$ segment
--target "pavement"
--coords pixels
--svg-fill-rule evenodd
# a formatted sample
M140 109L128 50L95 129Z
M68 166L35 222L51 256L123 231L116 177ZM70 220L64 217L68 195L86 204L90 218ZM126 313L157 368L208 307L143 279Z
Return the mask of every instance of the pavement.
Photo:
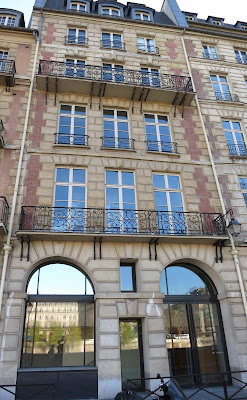
M222 387L207 387L206 390L212 393L212 394L208 393L204 391L201 391L194 395L195 396L189 397L193 394L197 391L194 389L184 389L184 392L189 399L194 400L214 400L221 399L225 400L224 392ZM247 391L245 390L241 390L238 394L234 395L239 389L239 388L231 386L227 386L228 399L231 400L245 399L247 400Z

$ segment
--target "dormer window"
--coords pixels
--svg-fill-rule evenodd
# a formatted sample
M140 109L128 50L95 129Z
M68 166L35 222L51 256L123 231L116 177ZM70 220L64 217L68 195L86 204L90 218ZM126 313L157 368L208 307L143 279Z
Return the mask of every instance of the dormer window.
M221 25L221 21L216 19L213 19L212 22L214 25Z
M70 5L70 10L73 11L82 12L86 12L87 10L86 4L85 3L77 2L71 2Z
M243 30L247 30L247 24L242 24L242 28Z
M118 8L108 7L102 7L102 9L101 14L111 16L115 16L119 17L120 15L120 10Z
M146 21L150 21L150 14L145 12L143 12L135 11L135 19L138 20Z
M189 15L185 15L186 20L189 21L194 21L194 16Z
M11 16L6 15L2 15L1 17L0 15L0 25L11 26L15 26L16 22L16 18Z

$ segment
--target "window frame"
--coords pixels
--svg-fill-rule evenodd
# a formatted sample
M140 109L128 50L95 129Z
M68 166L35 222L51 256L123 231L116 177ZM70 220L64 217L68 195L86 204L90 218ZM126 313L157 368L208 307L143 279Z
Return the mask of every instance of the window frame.
M150 22L151 20L150 13L146 11L142 11L136 10L134 12L134 16L135 18L134 19L138 21L139 19L139 21ZM140 18L136 18L137 13L138 14L140 15ZM145 16L149 17L147 18L149 19L144 19Z
M162 143L160 136L159 126L166 126L166 124L163 124L159 123L158 117L160 116L168 118L167 119L167 125L169 129L170 138L170 142L166 142L169 143L171 145L173 142L171 126L169 116L165 114L156 114L144 113L144 118L145 132L146 130L146 125L153 125L153 123L149 123L145 121L145 116L148 115L153 115L155 120L154 124L155 126L157 142L158 150L149 150L148 148L148 151L156 151L160 153L172 153L172 151L170 152L162 151ZM146 137L147 145L148 146L147 132L144 133L146 133Z
M8 56L9 58L9 52L4 50L0 50L0 56L1 56L2 53L3 57L6 56L6 58L2 58L0 57L0 72L2 72L6 71Z
M129 115L127 110L113 109L103 107L102 113L103 127L103 143L106 139L106 141L112 138L105 137L104 122L105 120L109 121L113 121L114 125L114 147L110 147L110 148L116 149L120 149L129 150L130 148L131 137L130 136L130 132ZM124 121L127 122L124 120L119 119L117 113L119 112L126 112L127 114L128 134L128 139L126 139L126 143L128 140L128 147L122 147L124 148L115 145L119 140L120 139L118 133L119 133L118 126L118 122ZM110 118L104 117L104 110L113 111L114 115L113 118ZM109 148L109 147L103 146L104 147Z
M243 197L246 207L247 207L247 182L247 177L239 177L239 183L240 187ZM246 186L246 187L242 187L241 183L241 179L242 180L246 181L245 183L244 181L244 186Z
M58 131L57 136L59 136L60 120L60 116L63 115L67 116L70 115L71 119L70 131L69 138L70 139L68 144L66 143L62 145L67 145L69 146L74 145L73 140L74 142L74 138L76 138L76 135L74 135L74 126L75 128L74 122L75 118L78 118L85 119L85 135L81 135L80 136L81 139L84 136L85 140L85 145L83 143L82 146L83 146L87 145L87 108L85 105L75 104L69 104L61 103L60 106L58 117L57 128L58 126L57 133ZM75 108L78 107L84 107L85 109L85 116L76 116L75 112ZM71 114L65 114L61 113L61 106L70 106L71 108ZM61 132L60 135L62 135Z
M124 48L123 39L123 35L122 33L110 32L102 31L101 34L101 39L102 47L105 48L111 48L117 50L123 50ZM120 36L120 38L119 45L114 46L114 35L116 35ZM107 41L107 39L103 39L103 35L106 34L110 35L109 41L110 45L106 45L105 46L104 41ZM116 39L115 40L116 42Z
M234 49L236 61L240 64L245 64L246 66L247 62L247 52L240 49Z
M225 138L228 146L229 145L232 143L228 143L227 137L226 136L226 132L230 132L232 136L233 140L233 145L235 146L236 150L236 154L232 153L231 152L229 147L229 154L232 156L241 156L241 153L239 149L239 145L245 146L246 149L246 143L244 135L240 121L222 119L222 125L225 136ZM242 141L240 144L236 137L236 133L241 133L242 137ZM235 129L233 126L234 121L240 125L240 130ZM230 129L224 128L223 123L224 122L228 122L230 125Z
M164 176L165 186L167 186L163 189L164 188L155 188L153 184L153 188L154 192L156 191L168 193L170 194L167 196L167 204L168 212L175 212L177 211L172 211L171 206L170 195L171 191L173 194L174 192L182 194L181 195L181 199L183 211L180 212L185 212L184 201L183 196L183 192L181 183L181 179L180 175L173 174L167 173L169 174L154 172L156 173L152 173L152 176L156 175L160 175ZM173 176L178 177L180 189L166 188L168 185L168 176ZM155 195L154 197L154 203L155 201ZM168 202L168 197L169 197L169 201ZM156 203L155 206L156 208Z
M143 37L139 37L138 35L137 40L137 51L142 53L155 54L156 54L156 49L155 42L154 38ZM138 43L138 39L142 40L144 41L144 45L142 45ZM149 44L148 43L149 40L154 42L152 46ZM140 46L144 46L145 47L144 49L140 49L139 45ZM153 49L153 51L150 51L151 46Z
M104 6L102 6L101 11L101 15L108 16L119 17L121 16L120 9L116 7ZM118 15L114 15L113 16L112 11L117 11L118 13ZM104 13L104 10L109 10L109 14Z
M109 62L103 62L102 65L102 79L103 81L114 82L124 82L125 77L124 76L124 66L121 64L117 64ZM108 74L108 78L107 76Z
M120 262L120 292L123 293L135 293L137 292L136 281L136 268L135 263L132 263ZM121 268L125 268L126 267L131 267L132 271L132 275L131 273L132 279L132 285L133 289L131 290L122 290L121 285Z
M230 99L231 95L231 89L227 76L223 74L224 75L214 74L215 73L211 74L210 72L210 78L211 82L214 92L217 101L218 100L226 100L225 97L226 94L230 95L229 96ZM228 89L228 91L224 91L222 88L222 85L227 85ZM214 87L214 83L217 83L219 87L219 90L216 91ZM220 81L220 78L224 78L227 80L225 81ZM214 75L217 79L213 81L212 78ZM217 93L220 94L221 97L219 98L217 97Z
M73 27L68 27L67 30L67 38L66 43L69 44L73 44L86 46L87 44L87 33L86 29L77 28ZM79 32L83 32L85 33L85 37L84 38L83 43L79 43ZM71 30L76 30L74 39L69 39L74 36L73 34L69 32Z
M1 14L0 17L0 26L7 26L11 27L16 26L16 22L17 20L16 16L8 15ZM4 17L5 19L5 23L3 24L2 25L1 21ZM9 19L14 20L14 24L12 23L9 24L9 20L11 20Z
M218 51L216 46L214 45L206 44L202 44L203 50L204 58L214 60L218 60Z
M74 1L71 1L70 4L70 8L69 10L71 11L84 13L87 12L87 3ZM85 8L85 10L80 10L80 6L84 6ZM77 9L76 10L72 9L73 4L74 6L75 4Z

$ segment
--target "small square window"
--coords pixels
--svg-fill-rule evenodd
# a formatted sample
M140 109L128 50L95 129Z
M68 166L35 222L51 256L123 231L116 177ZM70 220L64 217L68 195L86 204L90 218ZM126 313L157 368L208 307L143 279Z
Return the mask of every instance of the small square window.
M121 292L136 292L136 288L135 269L135 265L133 264L121 264L120 267L120 286Z

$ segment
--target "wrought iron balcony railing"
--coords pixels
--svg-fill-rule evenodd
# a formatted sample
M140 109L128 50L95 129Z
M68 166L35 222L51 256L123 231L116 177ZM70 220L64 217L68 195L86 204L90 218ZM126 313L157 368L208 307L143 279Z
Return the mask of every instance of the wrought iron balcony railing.
M85 146L89 145L88 144L88 137L87 135L69 134L59 133L55 133L55 144L66 145Z
M71 67L62 62L60 62L41 60L39 66L39 75L47 76L75 78L93 81L108 82L119 83L129 85L149 87L156 87L159 89L173 90L181 92L189 92L193 93L193 89L190 77L176 75L160 74L154 76L152 73L145 73L145 75L140 71L129 70L117 68L106 68L99 66L79 66L75 65Z
M124 43L120 40L112 40L104 39L102 40L101 41L101 47L106 48L117 49L121 50L125 50L125 43Z
M147 150L149 151L153 151L165 153L171 153L178 154L177 147L177 143L172 142L156 141L152 141L148 140L146 141L147 145Z
M112 138L102 137L102 146L103 148L120 149L134 150L134 145L135 139L130 139Z
M237 94L232 94L229 92L225 92L225 93L217 91L216 90L215 95L217 100L221 100L228 101L238 102L239 100L239 98Z
M221 61L225 61L225 56L216 54L208 54L203 53L203 57L206 59L215 60Z
M21 215L19 231L52 232L59 232L93 234L97 233L106 234L156 235L191 236L226 236L226 228L224 218L221 214L215 214L194 212L173 212L163 211L110 209L92 208L76 208L33 206L23 206Z
M13 60L0 60L0 73L6 73L11 75L14 76L15 72L16 74L15 61Z
M247 157L247 148L245 144L244 143L242 144L228 144L229 154L231 156L243 157Z
M4 196L0 196L0 223L1 221L4 225L6 229L7 227L7 223L9 211L9 206L7 200Z
M150 53L154 54L159 55L159 47L156 47L152 45L138 44L138 52Z
M247 57L246 59L244 58L236 57L236 61L241 64L247 64Z
M0 119L0 134L1 136L2 132L4 129L3 121Z
M85 37L83 36L79 37L81 36L77 36L75 35L71 34L67 36L65 36L65 42L69 44L75 44L87 46L88 44L88 39Z

